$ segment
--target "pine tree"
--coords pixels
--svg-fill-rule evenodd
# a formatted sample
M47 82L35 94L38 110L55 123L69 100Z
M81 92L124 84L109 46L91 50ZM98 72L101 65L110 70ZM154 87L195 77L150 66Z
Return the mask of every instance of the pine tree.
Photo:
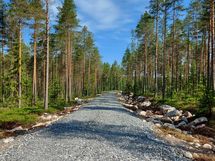
M0 72L1 76L1 100L4 104L5 96L5 90L3 89L5 89L4 85L5 87L5 65L4 50L5 50L4 48L6 44L6 10L7 12L6 7L6 5L3 0L0 0L0 18L1 16L0 21L0 33L1 49L1 74Z
M32 95L32 104L35 105L36 105L37 91L37 51L38 35L38 31L41 29L44 18L45 17L44 12L42 8L42 1L40 0L31 0L30 3L30 10L32 18L34 22L32 25L33 30L34 28L33 40L34 48L33 46L34 54L33 77L33 83L32 88L33 86Z
M48 93L49 87L49 29L50 31L49 24L49 0L44 1L46 2L46 71L45 69L46 73L45 86L45 91L44 106L45 110L48 110L48 103L49 91Z
M26 0L11 0L10 9L9 11L10 17L16 24L17 25L18 49L18 107L20 108L22 105L22 28L24 24L25 20L26 20L29 13L28 9L28 5L29 5Z
M72 32L74 32L74 30L78 25L78 21L76 13L76 8L73 0L65 0L63 4L62 8L59 9L58 25L56 27L59 34L63 35L64 39L65 47L65 92L66 90L65 94L66 102L71 101L72 97L72 70L73 72L72 65L73 67L72 60L72 55L73 49L72 44L73 46L72 39Z

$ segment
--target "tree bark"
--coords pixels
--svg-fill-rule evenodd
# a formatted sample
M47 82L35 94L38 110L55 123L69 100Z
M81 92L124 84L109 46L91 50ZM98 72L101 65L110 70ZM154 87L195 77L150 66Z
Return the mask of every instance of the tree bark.
M163 26L164 24L163 37L164 37L163 44L163 73L162 71L163 75L163 80L162 93L162 97L163 101L165 99L166 85L166 32L167 16L167 8L165 5L164 12L164 22Z
M18 64L18 107L21 108L22 100L21 101L22 97L21 99L22 95L22 38L21 27L21 23L19 23L19 49Z
M211 0L211 5L210 3L211 9L211 86L213 87L211 87L214 91L215 89L215 81L213 80L215 80L214 76L215 78L214 67L214 0Z
M34 105L36 105L37 89L37 27L35 23L34 28L34 59L33 74L33 94L32 92L33 96L32 103Z
M46 0L46 74L45 87L45 91L44 106L45 110L48 110L48 95L49 79L49 0Z
M159 46L157 45L159 45L158 34L158 20L159 22L158 15L159 14L158 11L159 13L158 9L159 5L158 7L159 3L158 5L158 0L157 1L157 9L156 13L157 11L156 20L156 46L155 61L155 74L154 72L155 76L155 97L157 97L158 89L157 73L158 71L158 50Z
M174 6L173 15L173 26L172 41L172 52L171 67L171 96L173 94L174 88L174 60L175 46L175 18L176 14L175 3L174 1L173 8Z

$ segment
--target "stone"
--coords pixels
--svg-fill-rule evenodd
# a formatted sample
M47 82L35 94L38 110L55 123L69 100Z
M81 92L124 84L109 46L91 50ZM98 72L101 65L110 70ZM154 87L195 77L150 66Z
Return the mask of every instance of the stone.
M164 123L168 123L173 124L173 121L168 117L162 117L160 118L156 117L155 119L160 121Z
M188 123L188 119L184 116L182 116L181 119L183 121L187 123Z
M160 105L160 110L161 110L163 114L165 114L172 111L176 110L176 108L168 105L162 105L161 107Z
M19 126L11 130L9 131L11 132L20 131L25 130L21 127L23 126Z
M193 156L195 158L199 158L199 155L196 153L194 153Z
M205 124L201 124L199 125L198 125L194 128L198 129L206 127L206 125Z
M3 139L3 143L7 143L6 144L14 141L14 137L11 137Z
M171 117L171 118L174 122L178 122L180 120L180 116L174 116L176 117Z
M144 116L146 116L146 112L142 110L138 109L137 112L138 115L146 117Z
M202 146L198 143L194 143L195 147L198 148Z
M161 127L161 124L157 123L156 122L155 126L160 127Z
M139 105L142 107L147 107L151 106L151 102L149 101L145 101Z
M176 124L177 129L179 127L186 126L188 124L184 121L180 122L177 126Z
M133 104L122 103L123 106L134 111L136 111L138 109L137 106L131 105Z
M142 102L145 101L146 98L143 96L138 96L138 98L136 99L138 102Z
M75 101L76 103L80 105L80 103L81 105L83 101L81 100L83 99L80 99L77 97L76 96Z
M176 129L174 125L169 123L166 123L162 126L167 127L171 129Z
M165 115L165 116L170 117L182 116L181 115L183 114L178 110L174 110L167 112Z
M167 133L166 138L172 138L173 136L169 134L168 135Z
M147 110L146 113L147 118L148 117L153 116L153 112L151 110Z
M184 152L184 155L186 158L193 159L193 155L189 152Z
M210 144L205 144L204 143L203 148L208 149L210 149L211 151L212 147Z
M43 127L47 124L45 123L38 123L32 126L34 128Z
M187 125L191 126L195 126L206 123L207 121L208 123L208 119L205 117L201 117L196 119Z
M52 119L52 115L42 115L40 118L43 120L47 121Z
M190 118L193 117L192 113L191 113L188 111L187 111L182 115L185 116L186 118Z
M163 125L163 123L162 122L158 120L152 119L151 122L155 124L156 126L156 124Z

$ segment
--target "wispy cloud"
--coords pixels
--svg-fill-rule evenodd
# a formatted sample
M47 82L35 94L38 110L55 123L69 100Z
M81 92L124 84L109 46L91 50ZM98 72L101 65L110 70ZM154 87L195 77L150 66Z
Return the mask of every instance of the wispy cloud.
M75 3L77 7L78 11L78 17L81 21L81 25L87 25L90 29L90 30L94 32L99 31L105 31L120 28L132 22L133 22L132 15L132 11L135 12L138 8L138 12L139 12L147 5L149 0L75 0ZM56 21L56 17L58 13L58 7L62 5L63 0L51 0L50 6L51 22L52 22ZM130 7L133 6L133 8Z
M116 28L121 22L121 17L123 14L120 8L111 0L76 0L76 3L79 9L80 9L81 15L82 13L84 18L82 21L88 25L95 30L103 30Z

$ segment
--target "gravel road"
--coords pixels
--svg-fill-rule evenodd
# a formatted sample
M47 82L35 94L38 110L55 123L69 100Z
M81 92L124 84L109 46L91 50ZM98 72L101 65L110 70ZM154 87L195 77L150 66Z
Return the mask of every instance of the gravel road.
M144 122L126 109L121 106L114 93L107 93L97 98L90 103L85 105L79 110L67 116L50 126L33 133L17 137L11 144L10 146L0 151L0 161L71 161L113 161L160 161L164 160L169 161L187 161L182 155L180 150L175 147L171 146L155 137L152 130L152 124Z

